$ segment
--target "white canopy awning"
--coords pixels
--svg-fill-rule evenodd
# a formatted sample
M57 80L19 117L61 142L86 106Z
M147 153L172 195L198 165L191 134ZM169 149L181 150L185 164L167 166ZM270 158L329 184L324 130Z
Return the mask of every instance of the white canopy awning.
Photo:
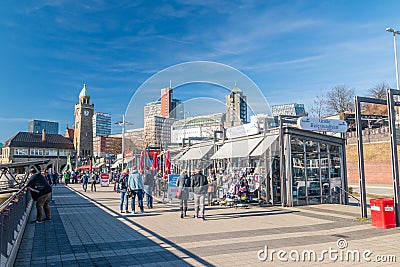
M278 139L278 135L272 135L270 136L266 136L260 144L251 152L250 156L254 157L263 155L267 149L272 148L272 150L275 150L275 146L273 147L271 146L276 145L275 141Z
M111 167L111 169L115 169L119 167L119 165L123 164L122 163L122 159L119 159L115 161Z
M258 137L254 138L249 138L238 140L234 140L226 143L210 158L213 159L222 159L235 158L248 157L250 154L258 144L262 141L263 137Z
M208 144L210 145L192 147L179 159L180 161L185 160L197 160L201 159L210 151L213 146L213 144Z
M176 161L180 159L185 153L188 149L186 149L184 150L179 152L179 153L172 157L172 161Z
M115 161L111 167L111 169L115 169L119 167L121 164L122 166L122 159L119 159ZM133 160L133 158L124 158L124 164L127 164Z

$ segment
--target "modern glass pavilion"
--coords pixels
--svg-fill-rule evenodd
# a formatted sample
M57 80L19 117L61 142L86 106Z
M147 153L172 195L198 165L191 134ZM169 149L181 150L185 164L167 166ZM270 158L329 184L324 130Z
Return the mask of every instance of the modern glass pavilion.
M294 127L284 126L264 133L227 140L216 140L201 143L188 147L175 157L175 163L176 169L185 168L190 171L196 168L202 168L206 174L207 169L224 170L224 175L230 177L224 181L229 181L239 177L245 173L249 178L250 183L254 183L256 188L262 188L266 194L266 200L271 203L286 206L309 205L313 204L330 203L347 204L348 199L347 192L347 184L345 150L345 140L338 137L300 129Z

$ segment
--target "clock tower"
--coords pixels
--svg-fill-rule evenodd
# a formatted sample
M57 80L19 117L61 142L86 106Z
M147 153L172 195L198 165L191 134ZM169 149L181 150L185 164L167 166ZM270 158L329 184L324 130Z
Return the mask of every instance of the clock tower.
M74 114L75 118L74 144L75 149L77 153L78 158L82 157L93 156L93 124L92 119L94 112L94 104L90 104L90 96L88 92L85 83L79 95L79 103L75 105L75 110Z

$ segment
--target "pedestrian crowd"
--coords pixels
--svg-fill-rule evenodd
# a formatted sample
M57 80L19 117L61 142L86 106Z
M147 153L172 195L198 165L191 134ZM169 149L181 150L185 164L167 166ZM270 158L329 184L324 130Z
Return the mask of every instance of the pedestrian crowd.
M153 209L153 195L154 189L158 190L159 185L160 173L152 170L148 167L140 174L136 167L132 167L131 171L128 168L124 169L116 180L116 192L120 194L120 203L119 208L121 213L130 213L133 215L142 215L144 212L144 197L146 201L146 209ZM216 180L215 171L211 170L208 177L205 176L200 169L197 169L190 177L186 170L182 171L177 181L178 192L177 197L179 198L180 214L180 218L188 217L187 216L189 192L193 192L194 206L194 218L199 218L205 220L205 200L207 196L209 206L211 206L213 202L213 197L215 192ZM131 200L131 210L128 209L129 204L128 204L130 198ZM135 210L136 198L139 210Z

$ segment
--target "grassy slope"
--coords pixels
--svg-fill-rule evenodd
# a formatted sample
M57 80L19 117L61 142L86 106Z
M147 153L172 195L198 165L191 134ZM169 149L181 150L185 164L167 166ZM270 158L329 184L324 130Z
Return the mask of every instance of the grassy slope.
M388 142L385 142L381 143L364 144L363 148L364 156L364 160L367 161L389 161L391 160L390 143ZM346 156L347 162L357 162L358 158L357 145L347 145L346 148ZM400 147L398 145L398 152L400 151Z

